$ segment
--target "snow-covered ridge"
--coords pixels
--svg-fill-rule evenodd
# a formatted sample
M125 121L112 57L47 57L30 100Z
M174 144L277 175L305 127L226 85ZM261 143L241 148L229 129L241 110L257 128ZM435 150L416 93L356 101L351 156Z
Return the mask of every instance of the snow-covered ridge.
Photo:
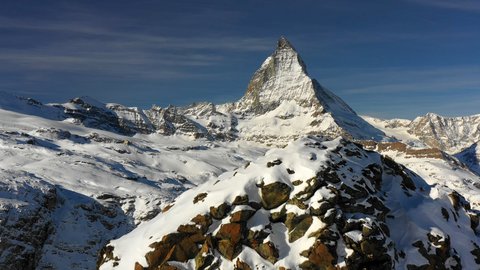
M371 266L381 269L410 269L432 265L449 269L475 269L479 267L478 256L480 241L476 235L478 231L478 212L470 209L468 202L460 195L447 188L432 187L421 178L392 160L364 150L357 145L341 139L328 141L323 138L308 137L297 140L283 149L273 149L247 166L221 175L216 181L210 181L186 192L176 199L171 208L118 240L114 240L103 250L100 269L208 269L212 268L227 269L333 269L340 266L349 269L360 269Z

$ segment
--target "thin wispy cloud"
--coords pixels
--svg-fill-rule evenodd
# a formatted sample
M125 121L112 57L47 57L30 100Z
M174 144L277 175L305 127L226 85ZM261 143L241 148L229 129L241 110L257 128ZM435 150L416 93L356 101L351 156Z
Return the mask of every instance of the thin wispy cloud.
M372 95L384 94L419 93L429 94L443 92L453 92L463 89L471 89L476 91L480 90L480 66L454 66L450 67L412 68L392 68L352 70L348 70L349 75L343 75L340 77L336 77L325 78L325 82L335 85L340 88L340 92L346 95L363 95L367 94Z
M354 107L359 113L384 118L395 118L400 116L410 118L430 112L434 112L448 116L456 116L479 113L478 108L478 102L480 98L480 66L446 66L448 67L398 68L347 69L342 71L342 75L336 76L326 76L322 81L327 88L331 88Z
M447 9L451 9L464 11L471 12L480 12L480 2L477 0L408 0L408 1L424 5L429 6Z
M95 20L87 20L90 16L79 19L78 16L68 21L38 21L18 20L4 17L0 17L0 29L21 31L19 35L23 34L30 45L21 44L21 49L13 48L5 48L0 51L0 70L31 70L43 72L84 72L126 77L132 77L152 79L199 77L199 73L194 74L184 68L219 65L223 61L222 52L227 51L239 52L262 51L271 49L271 39L265 38L216 36L182 37L172 37L155 34L140 33L130 30L123 31L103 25L95 26ZM52 41L35 42L42 35L52 36Z

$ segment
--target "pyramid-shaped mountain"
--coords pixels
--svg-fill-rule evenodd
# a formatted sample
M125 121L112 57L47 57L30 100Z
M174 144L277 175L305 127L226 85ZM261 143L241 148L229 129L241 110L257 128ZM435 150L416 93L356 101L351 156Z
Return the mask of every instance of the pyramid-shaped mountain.
M235 103L233 111L238 114L250 114L255 119L265 115L283 120L280 125L291 126L290 135L296 135L294 130L304 133L329 135L333 137L341 135L355 139L382 140L385 136L382 132L369 124L357 115L343 100L327 89L322 86L314 79L309 76L304 62L296 50L285 37L281 37L273 54L266 59L258 70L254 74L248 86L245 94L239 101ZM259 125L267 129L267 133L264 129L260 133L268 136L269 121L255 121L252 125ZM283 136L276 125L271 135Z

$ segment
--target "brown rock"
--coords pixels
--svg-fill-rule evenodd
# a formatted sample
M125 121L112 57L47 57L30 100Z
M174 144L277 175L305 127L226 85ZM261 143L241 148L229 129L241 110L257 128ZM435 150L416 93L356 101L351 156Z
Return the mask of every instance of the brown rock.
M134 268L134 270L144 270L145 269L142 265L137 262L136 261Z
M310 210L310 214L316 216L321 216L325 215L325 214L329 209L333 208L333 205L330 203L326 201L324 201L320 203L319 208L315 208L311 207Z
M307 215L302 219L295 225L293 230L289 233L289 241L290 243L295 241L304 236L306 232L310 227L313 221L313 219L311 216Z
M229 223L227 224L222 224L220 228L215 237L221 239L227 239L235 243L237 243L241 241L243 231L243 227L241 224L237 223Z
M271 162L267 162L267 167L269 168L274 166L279 165L283 162L282 161L278 159L275 160Z
M169 204L162 209L162 213L163 213L167 212L170 208L174 206L174 204Z
M305 210L309 207L304 203L301 201L303 200L301 200L296 197L293 198L288 200L287 203L290 204L294 205L303 210Z
M233 213L230 218L230 222L235 223L245 222L251 217L255 214L256 211L252 210L241 210Z
M193 259L197 253L198 253L199 249L196 243L191 238L187 237L187 238L182 239L178 244L174 246L174 251L171 258L169 260L184 262L188 261L189 259Z
M209 234L206 239L204 245L203 243L202 247L198 253L195 258L195 269L198 270L203 270L210 266L213 262L215 258L212 253L212 248L213 248L211 236Z
M192 224L188 224L184 225L180 225L177 229L178 232L180 233L193 234L197 233L201 233L201 229L196 226L198 225Z
M180 269L174 266L168 265L169 264L165 264L160 266L156 269L161 270L180 270Z
M248 264L244 262L239 259L237 259L235 264L235 268L233 269L238 270L252 270L251 268Z
M197 225L199 225L202 232L202 233L206 233L206 232L211 224L212 224L212 218L208 215L200 215L200 214L196 216L190 220L195 223Z
M262 204L264 208L268 210L273 209L277 207L286 202L289 198L290 193L291 189L287 184L279 182L275 182L270 184L262 186L261 188L262 200Z
M335 258L330 252L327 246L320 241L316 241L313 247L309 250L308 255L308 260L299 265L302 270L335 270L334 263Z
M207 196L209 194L205 193L201 193L197 195L196 195L193 200L194 205L195 204L199 202L199 201L203 201Z
M223 224L220 228L215 237L220 240L218 242L218 251L226 258L230 260L234 258L240 253L242 245L240 241L241 241L243 237L244 227L239 223L230 223L228 224Z
M149 268L165 265L164 264L168 261L172 260L176 261L185 262L190 259L193 259L199 250L197 244L202 242L206 239L202 234L198 233L189 235L184 233L171 233L163 237L161 242L156 242L150 245L154 250L149 252L145 255Z
M103 264L111 260L117 261L119 260L118 257L114 257L113 254L114 247L112 246L104 246L100 251L97 260L97 268L98 268Z
M263 241L266 237L270 234L262 230L258 231L255 231L249 230L247 236L248 245L254 249L256 249Z
M268 243L263 243L259 244L255 250L256 250L259 255L273 264L278 260L279 254L277 249L274 244L270 241L266 242Z
M231 210L231 206L226 203L223 203L217 207L210 207L210 215L214 218L219 220L225 218Z
M222 240L218 241L218 250L220 254L226 258L231 261L232 260L241 252L241 245L232 243L232 241L228 240Z
M281 207L283 208L278 212L272 212L269 219L272 223L283 222L285 222L286 216L286 211L285 207Z
M233 202L231 203L234 205L247 205L249 201L249 199L248 195L244 195L242 196L236 196Z

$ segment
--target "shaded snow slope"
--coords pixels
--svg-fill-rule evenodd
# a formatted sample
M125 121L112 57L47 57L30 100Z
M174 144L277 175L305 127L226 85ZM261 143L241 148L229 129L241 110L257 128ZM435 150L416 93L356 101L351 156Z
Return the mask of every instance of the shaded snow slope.
M480 148L477 142L468 147L461 152L455 155L458 159L468 166L472 171L479 175L480 175ZM480 183L479 186L480 188Z

